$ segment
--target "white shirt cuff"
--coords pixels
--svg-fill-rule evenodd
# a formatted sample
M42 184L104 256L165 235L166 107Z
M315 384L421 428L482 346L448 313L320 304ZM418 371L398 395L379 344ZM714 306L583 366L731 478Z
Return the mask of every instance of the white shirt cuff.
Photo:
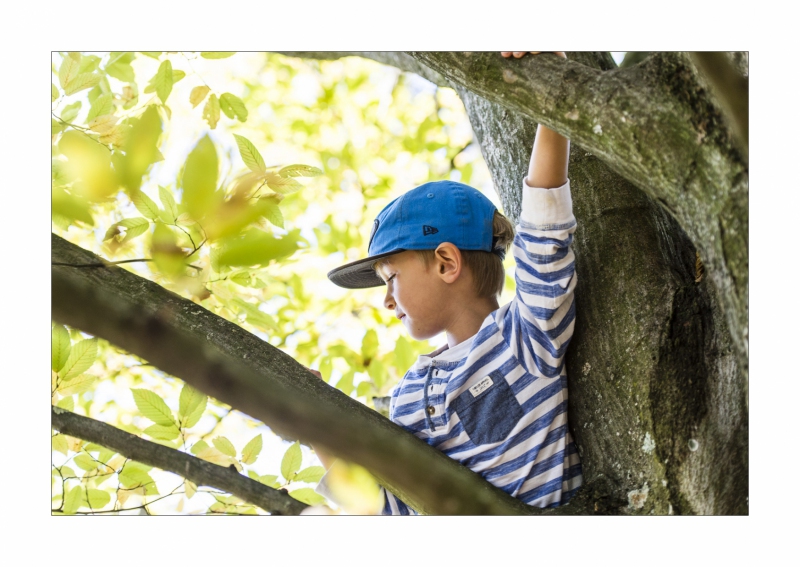
M552 226L568 224L574 222L569 179L563 186L550 189L529 186L523 178L522 205L521 209L520 220L539 229L546 229Z

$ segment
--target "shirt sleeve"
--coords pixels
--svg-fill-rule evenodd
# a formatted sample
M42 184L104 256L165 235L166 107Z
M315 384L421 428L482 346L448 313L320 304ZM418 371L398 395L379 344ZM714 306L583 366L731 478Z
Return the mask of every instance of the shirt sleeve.
M574 292L577 281L574 254L571 247L576 224L573 213L569 181L560 187L551 189L530 187L523 181L522 209L513 245L513 253L516 263L515 277L516 293L510 304L498 311L497 322L513 353L529 372L547 378L553 378L563 374L564 354L573 333L575 316Z
M397 498L387 490L381 486L381 492L384 497L384 506L381 513L383 515L417 515L416 511L407 506L404 502Z

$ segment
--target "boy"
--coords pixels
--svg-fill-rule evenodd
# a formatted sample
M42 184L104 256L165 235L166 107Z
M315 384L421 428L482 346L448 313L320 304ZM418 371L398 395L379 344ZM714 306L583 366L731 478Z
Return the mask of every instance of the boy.
M574 328L574 256L570 246L575 228L567 173L569 141L540 124L534 144L529 171L523 183L522 209L516 237L510 224L479 191L451 180L428 183L408 192L385 207L374 222L366 258L337 268L327 275L336 284L350 289L387 285L384 307L394 311L414 338L422 341L445 331L448 345L420 358L397 385L390 402L390 419L515 497L533 506L552 507L565 503L582 483L580 462L567 425L567 386L563 357ZM516 264L517 296L501 308L497 302L504 280L502 261L511 240ZM407 514L415 512L386 490L384 514Z

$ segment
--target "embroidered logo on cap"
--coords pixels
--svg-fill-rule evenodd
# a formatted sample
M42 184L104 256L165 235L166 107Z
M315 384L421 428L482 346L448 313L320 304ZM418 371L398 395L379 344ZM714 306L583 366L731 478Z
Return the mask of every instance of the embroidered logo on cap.
M487 376L469 389L470 393L475 397L476 397L483 392L493 385L492 378Z
M425 225L423 225L423 235L426 235L424 236L435 234L439 232L440 231L436 228L431 226Z

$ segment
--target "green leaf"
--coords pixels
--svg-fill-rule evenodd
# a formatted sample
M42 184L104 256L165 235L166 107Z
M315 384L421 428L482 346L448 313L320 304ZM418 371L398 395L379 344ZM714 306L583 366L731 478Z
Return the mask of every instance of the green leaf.
M91 88L97 85L101 79L100 75L92 73L82 73L73 78L66 86L64 89L65 95L70 95L85 89Z
M154 392L143 389L131 389L136 405L143 416L160 425L168 426L176 424L171 411L162 398Z
M242 462L245 464L253 464L256 460L262 448L263 444L262 435L259 434L246 444L242 451Z
M55 85L54 83L51 83L51 102L53 102L58 99L60 95L60 91L59 90Z
M277 475L262 475L259 480L262 483L273 488L277 488L281 485L277 480Z
M185 384L181 391L179 401L179 416L182 428L190 428L197 424L207 406L208 397L203 393Z
M373 359L367 369L369 376L371 377L377 388L381 388L388 377L388 374L384 365L379 359Z
M123 184L127 187L130 193L135 193L140 188L142 177L150 166L157 161L161 154L158 150L158 143L162 130L162 123L156 107L152 105L145 110L139 119L134 122L126 138L124 146L125 152L125 158L121 161L122 177Z
M212 93L209 97L203 111L203 117L207 122L212 130L215 128L220 118L220 104L216 95Z
M124 235L121 240L117 239L122 243L126 242L146 232L150 225L150 221L140 217L125 219L111 226L106 233L104 240L108 240L124 233ZM124 228L127 230L120 230Z
M299 470L302 462L302 454L299 443L295 442L288 448L283 457L281 464L281 475L288 481L292 480L293 475Z
M378 339L376 331L373 329L369 329L365 334L362 341L361 352L365 367L366 365L367 367L377 354L378 348Z
M227 240L218 261L221 266L244 266L265 265L273 260L290 256L299 248L297 235L291 233L279 239L263 231L256 229L249 229L240 236Z
M320 466L310 466L298 472L296 477L292 480L313 483L318 483L326 472L324 467Z
M159 75L155 75L150 81L143 91L146 94L156 92L156 81ZM185 77L186 73L181 70L172 70L172 82L173 86L183 78ZM168 110L168 107L164 107Z
M73 461L76 466L85 471L95 470L100 464L93 458L89 455L85 453L81 453L74 457Z
M209 87L205 85L200 85L202 86L197 86L192 89L189 100L193 108L202 102L210 91Z
M59 372L68 359L71 348L71 344L69 334L65 327L58 324L54 324L51 333L51 367L54 372Z
M277 193L285 195L293 193L303 188L303 186L292 178L288 177L283 177L276 175L267 175L267 183L268 187Z
M97 378L96 376L84 373L84 374L70 380L67 386L62 382L57 389L58 393L63 396L71 396L82 393L90 389L90 388Z
M311 488L300 488L290 492L290 496L302 502L312 506L318 504L325 502L325 498L317 493Z
M59 434L51 437L51 447L53 451L57 451L61 453L66 456L68 453L68 444L66 438L63 434Z
M68 357L63 367L59 372L59 375L63 381L67 381L83 373L91 367L97 357L97 339L93 338L91 339L81 340L72 346Z
M64 495L64 500L62 508L62 513L69 515L75 514L81 504L83 497L83 490L81 486L75 486Z
M158 59L162 52L148 51L143 51L142 54L155 59Z
M225 436L219 436L213 439L214 447L222 453L228 456L232 457L236 457L236 450L234 446Z
M65 107L64 108L61 113L61 119L65 122L72 122L77 116L79 112L82 105L81 101L77 101Z
M197 442L191 447L190 452L195 455L208 448L209 448L209 445L204 440L200 440Z
M318 168L306 165L297 164L286 166L279 170L278 175L285 177L315 177L323 174L322 170Z
M153 484L153 480L146 470L150 470L140 463L132 462L128 462L118 475L120 484L125 488L136 488L140 486L145 486Z
M63 60L58 73L61 88L66 90L66 86L78 75L79 67L79 62L67 55Z
M73 469L68 466L64 465L65 466L60 467L61 473L65 479L66 478L77 477L76 473L73 470Z
M103 94L98 97L95 100L91 105L86 121L87 123L91 123L96 117L108 114L112 114L113 110L113 100L111 94Z
M346 372L342 377L337 383L335 387L341 391L345 394L349 396L354 388L353 381L354 377L354 373L351 369L350 371Z
M396 340L394 352L396 364L395 366L401 374L413 365L416 360L411 344L406 338L401 336Z
M220 59L229 57L235 54L235 51L228 51L230 52L220 51L215 52L201 52L201 57L208 59Z
M246 138L240 135L234 134L234 137L238 146L241 156L246 166L252 171L258 173L262 173L266 171L266 167L263 158L255 146Z
M131 198L134 205L144 217L153 220L157 220L159 217L159 209L155 202L146 194L140 190L134 193Z
M94 489L91 488L87 490L88 495L87 502L89 508L95 510L100 509L107 505L110 501L110 494L104 490Z
M166 214L170 217L172 222L174 222L178 215L178 208L171 191L162 186L159 186L159 194L160 200L165 210Z
M59 218L67 219L67 223L71 224L75 221L79 221L89 226L94 226L89 203L84 199L77 196L66 193L62 188L54 187L52 192L51 201L54 222Z
M209 136L205 134L190 153L185 163L182 180L183 192L183 202L190 215L195 219L202 219L213 203L214 193L217 187L218 167L218 160L216 150Z
M180 437L180 431L174 424L167 426L158 424L154 424L146 428L143 432L144 433L155 439L165 440L170 441Z
M172 65L169 60L164 60L160 65L155 78L155 82L156 92L162 103L165 103L172 89L173 83L173 74Z
M263 209L262 216L275 226L284 229L284 218L281 210L275 199L268 197L259 199L259 204Z
M187 499L191 499L197 491L197 485L189 480L185 480L185 495Z
M241 122L245 122L248 116L248 112L244 103L240 98L230 93L225 92L219 98L220 109L230 118L236 118Z
M109 62L105 67L105 72L112 77L124 82L129 83L135 82L135 74L131 64L135 57L134 52L110 52Z
M86 73L90 73L94 71L98 68L101 58L95 55L90 55L86 56L82 56L79 64L78 74Z
M69 397L65 397L58 401L55 405L57 407L65 409L71 412L74 411L74 398L70 396Z

